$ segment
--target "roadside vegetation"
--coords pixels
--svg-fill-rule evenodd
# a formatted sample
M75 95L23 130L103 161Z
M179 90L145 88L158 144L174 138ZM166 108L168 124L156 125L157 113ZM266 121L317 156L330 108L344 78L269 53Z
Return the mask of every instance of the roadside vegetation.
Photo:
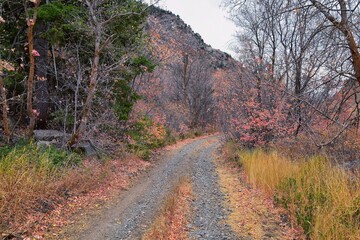
M182 178L179 182L173 189L163 204L163 206L157 216L153 223L141 239L146 240L171 240L188 239L188 231L186 231L187 225L189 220L190 212L190 204L192 196L192 185L190 179Z
M78 165L81 159L77 154L69 154L63 151L52 148L39 148L34 144L21 144L12 148L4 147L0 148L0 200L1 226L4 227L9 224L14 224L23 223L30 210L47 211L53 209L54 194L60 186L54 184L62 177L65 172L63 168L69 168Z
M247 175L248 182L254 186L262 189L267 193L273 196L275 203L279 206L286 208L295 222L300 225L308 238L315 239L357 239L360 235L360 180L357 176L346 171L336 165L332 164L326 156L315 156L295 161L276 151L270 150L267 151L259 149L249 150L244 150L237 148L233 143L229 142L225 145L224 152L225 156L240 165Z
M261 189L274 198L275 203L287 209L295 222L300 225L308 239L360 239L360 210L359 149L360 109L358 104L360 80L360 55L358 41L360 7L356 0L328 0L288 1L222 0L223 4L227 9L230 16L239 31L235 46L243 65L242 72L235 76L230 76L227 72L219 70L217 74L225 79L217 89L220 123L226 139L225 155L240 165L246 174L250 184Z
M134 174L150 165L142 161L138 158L128 154L110 160L102 160L89 158L52 147L40 147L33 143L22 142L12 147L0 147L0 229L1 237L13 236L18 238L37 235L39 240L46 235L51 228L58 226L66 225L69 217L85 204L92 204L89 198L86 203L80 200L95 191L94 201L107 197L110 193L108 188L111 186L119 190L127 186L129 175Z

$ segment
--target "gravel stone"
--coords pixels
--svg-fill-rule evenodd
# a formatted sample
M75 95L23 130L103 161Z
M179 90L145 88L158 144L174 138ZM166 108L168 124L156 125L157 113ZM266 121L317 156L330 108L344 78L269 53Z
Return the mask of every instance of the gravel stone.
M193 203L193 207L194 211L191 225L194 227L190 232L190 239L212 239L216 240L239 239L236 235L226 223L225 219L226 219L228 210L226 210L224 204L225 198L219 187L218 178L212 156L212 154L217 148L219 143L217 142L208 147L203 149L194 165L192 177L193 183L193 191L196 195L196 199Z
M181 177L190 177L193 182L193 191L195 194L195 199L192 203L192 213L191 222L187 225L190 239L214 239L219 240L232 239L238 239L225 222L228 210L224 208L224 197L219 188L218 179L212 159L212 153L215 151L219 144L216 137L209 137L188 144L171 157L165 158L162 160L144 176L139 178L132 188L123 192L116 204L110 207L101 214L97 219L93 219L85 231L73 239L85 239L89 240L108 239L114 240L121 239L127 240L140 239L143 234L152 223L158 212L161 208L166 197L170 192L172 188L178 181Z

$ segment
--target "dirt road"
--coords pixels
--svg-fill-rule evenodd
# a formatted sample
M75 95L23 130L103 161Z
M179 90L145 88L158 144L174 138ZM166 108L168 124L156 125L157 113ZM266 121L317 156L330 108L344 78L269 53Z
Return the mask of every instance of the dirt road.
M116 203L110 206L88 222L86 226L77 231L67 235L66 239L140 239L144 233L151 224L161 207L164 200L171 190L173 186L180 178L187 177L192 179L195 194L192 206L192 215L188 229L190 239L238 239L224 220L227 215L227 211L223 204L225 199L219 188L218 179L212 159L212 154L217 148L220 140L216 137L208 137L202 139L193 141L178 149L173 150L168 153L158 162L154 168L138 179L134 185L120 196Z

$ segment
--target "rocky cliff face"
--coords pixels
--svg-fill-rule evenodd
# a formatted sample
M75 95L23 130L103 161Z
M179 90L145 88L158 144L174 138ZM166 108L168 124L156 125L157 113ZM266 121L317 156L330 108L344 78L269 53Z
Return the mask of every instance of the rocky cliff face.
M163 47L162 56L167 51L172 52L173 59L182 55L187 54L191 56L200 55L210 61L214 68L222 68L233 67L239 63L233 59L230 55L219 50L213 49L210 45L206 44L200 35L192 30L190 26L185 23L179 16L168 11L155 7L151 8L146 28L150 35L152 42L155 47Z

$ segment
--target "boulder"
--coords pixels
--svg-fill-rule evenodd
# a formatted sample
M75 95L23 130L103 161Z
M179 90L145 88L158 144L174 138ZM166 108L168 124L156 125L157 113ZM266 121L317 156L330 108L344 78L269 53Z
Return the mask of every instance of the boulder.
M60 143L54 139L51 141L37 141L36 143L38 147L49 147L51 146L60 147Z
M87 156L93 156L98 155L98 153L95 146L94 145L90 140L84 140L72 146L72 149L78 152L82 152L83 153Z
M60 141L67 140L70 136L71 135L55 130L34 130L34 137L36 141L57 141L62 142Z

